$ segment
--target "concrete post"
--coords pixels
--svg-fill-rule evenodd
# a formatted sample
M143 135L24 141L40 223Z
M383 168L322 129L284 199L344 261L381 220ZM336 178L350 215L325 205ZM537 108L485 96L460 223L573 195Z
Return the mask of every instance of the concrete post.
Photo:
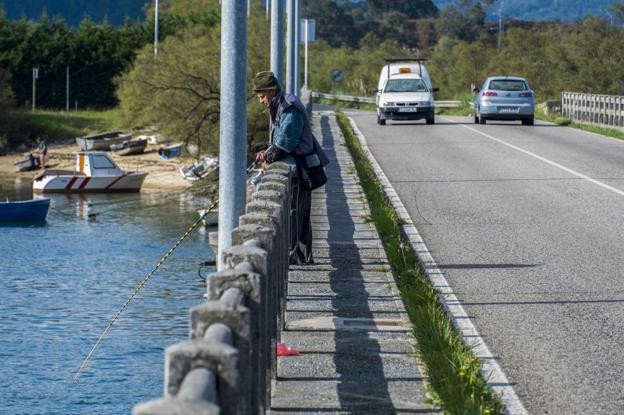
M270 61L271 70L275 75L279 81L283 89L285 89L284 76L284 6L284 0L273 0L271 3L271 63Z
M235 269L240 264L248 263L252 265L253 269L261 275L261 304L262 309L260 315L262 322L259 335L258 362L257 384L259 385L260 408L259 413L262 413L268 406L270 398L272 365L276 347L274 337L270 330L272 326L270 320L270 314L267 306L269 290L270 285L268 272L269 266L269 253L261 248L259 241L249 241L242 245L235 245L224 251L223 258L226 268Z
M177 396L186 375L193 369L199 367L204 367L218 374L219 384L219 402L221 407L228 409L227 413L243 415L249 413L246 401L240 399L240 389L241 375L238 371L240 354L237 349L224 343L211 342L203 340L194 340L176 344L167 348L165 354L165 397Z
M244 215L246 192L246 102L240 98L247 96L246 74L247 70L247 21L245 13L246 8L244 0L227 0L222 3L221 46L221 93L220 106L221 110L220 125L220 135L219 210L218 249L217 262L219 271L224 267L222 256L223 251L231 246L231 232L237 225L239 216Z

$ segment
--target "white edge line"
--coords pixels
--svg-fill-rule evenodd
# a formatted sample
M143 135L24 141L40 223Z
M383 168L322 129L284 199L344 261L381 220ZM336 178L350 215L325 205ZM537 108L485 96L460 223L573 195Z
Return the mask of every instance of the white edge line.
M347 117L378 177L384 186L384 191L400 218L405 224L400 227L408 238L423 267L425 273L433 286L439 293L439 297L443 305L452 318L452 323L461 333L465 344L482 363L481 373L486 383L495 393L499 395L505 406L505 414L514 415L524 415L528 413L499 365L495 356L491 353L484 340L480 335L451 288L425 244L401 200L369 149L365 138L351 117Z

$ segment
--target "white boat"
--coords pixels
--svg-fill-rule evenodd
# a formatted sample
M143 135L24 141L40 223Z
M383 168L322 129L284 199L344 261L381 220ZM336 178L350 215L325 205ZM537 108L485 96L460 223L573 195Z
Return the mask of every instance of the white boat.
M40 160L38 156L30 154L29 156L22 160L14 163L17 172L30 171L35 170L40 168ZM49 155L45 154L45 163L47 163L49 159Z
M214 209L210 211L207 214L205 209L201 209L197 211L197 212L201 218L203 216L202 222L204 226L213 226L218 224L218 218L219 214L218 209Z
M118 144L110 144L110 150L117 155L122 156L132 155L139 154L143 153L147 145L148 141L145 137L144 139L128 140L122 142Z
M99 134L81 137L77 137L76 141L81 151L93 151L97 150L108 151L111 144L118 144L131 139L133 134L120 131L112 131Z
M35 176L33 183L33 191L37 193L51 192L62 193L93 193L122 192L139 192L147 173L131 171L124 171L104 152L77 152L76 157L76 171L46 169Z
M202 160L197 162L192 165L186 166L182 166L179 170L182 177L189 181L196 181L202 179L206 177L218 169L218 159L216 158L206 157Z

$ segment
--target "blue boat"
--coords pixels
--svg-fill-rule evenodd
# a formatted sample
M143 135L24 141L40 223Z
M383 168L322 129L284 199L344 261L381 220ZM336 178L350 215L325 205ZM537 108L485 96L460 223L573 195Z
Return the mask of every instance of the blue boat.
M162 159L166 160L174 158L179 156L182 150L182 148L183 144L176 144L164 147L163 147L158 150L158 154L160 155Z
M44 198L42 199L38 199L22 201L14 201L0 202L0 223L25 222L40 222L45 221L50 203L50 198Z

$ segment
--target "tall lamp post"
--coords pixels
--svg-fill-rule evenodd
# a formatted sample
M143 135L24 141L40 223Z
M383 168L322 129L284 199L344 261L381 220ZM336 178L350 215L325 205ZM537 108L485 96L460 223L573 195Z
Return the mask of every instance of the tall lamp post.
M159 36L158 32L159 26L159 0L155 0L155 20L154 41L154 56L158 56L158 40Z
M238 218L245 213L246 185L246 147L247 133L246 124L247 114L245 100L247 93L247 24L245 0L226 0L222 2L221 25L221 80L220 103L219 196L218 240L218 251L217 260L218 270L224 270L223 252L232 245L232 232L238 225Z

